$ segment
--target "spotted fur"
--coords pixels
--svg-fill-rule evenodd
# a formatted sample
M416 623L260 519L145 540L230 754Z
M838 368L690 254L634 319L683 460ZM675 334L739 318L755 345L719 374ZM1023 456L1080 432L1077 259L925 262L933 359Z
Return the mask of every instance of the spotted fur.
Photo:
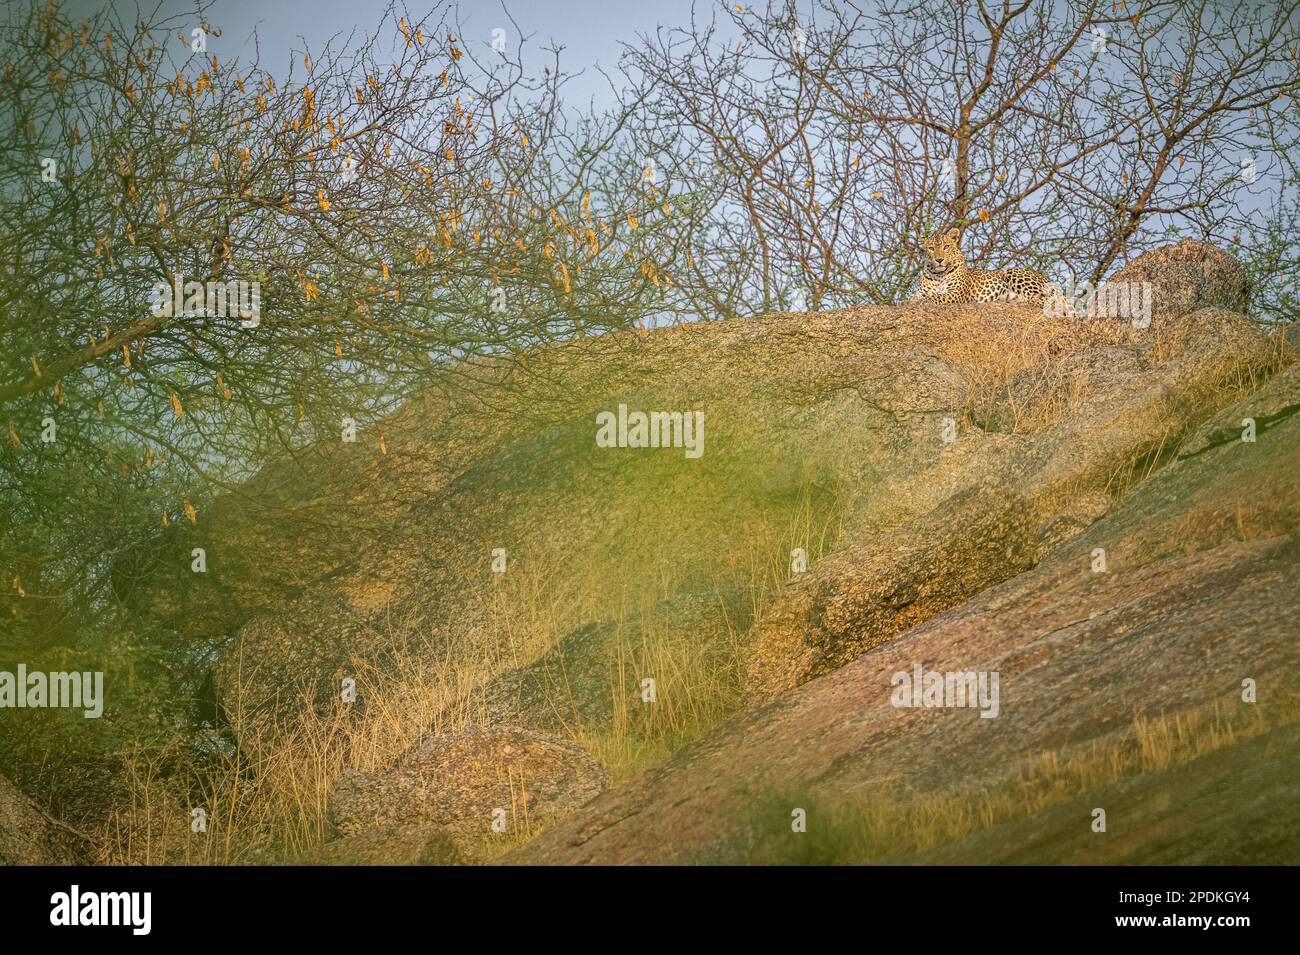
M989 270L970 269L960 249L960 229L953 228L946 232L923 240L927 261L919 288L912 298L913 302L927 301L952 304L990 302L1026 302L1043 305L1050 298L1062 294L1045 277L1031 270L1020 268Z

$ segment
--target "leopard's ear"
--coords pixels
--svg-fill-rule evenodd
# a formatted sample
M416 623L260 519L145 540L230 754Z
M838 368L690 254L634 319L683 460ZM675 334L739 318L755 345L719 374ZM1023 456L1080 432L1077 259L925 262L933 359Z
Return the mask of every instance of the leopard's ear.
M961 235L961 230L955 227L950 229L946 235L947 238L954 242L958 242Z

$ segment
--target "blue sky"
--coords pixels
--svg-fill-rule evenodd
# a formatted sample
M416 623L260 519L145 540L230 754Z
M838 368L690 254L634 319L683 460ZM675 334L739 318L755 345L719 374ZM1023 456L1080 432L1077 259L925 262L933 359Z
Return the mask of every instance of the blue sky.
M613 75L623 41L632 42L639 33L653 33L657 25L680 26L690 22L692 10L704 20L723 7L719 0L520 0L504 5L498 0L463 0L455 6L463 25L462 41L486 55L490 50L494 29L506 30L509 47L514 50L525 35L523 63L527 73L538 72L552 60L543 47L563 46L561 64L567 74L583 73L566 88L566 102L584 105L594 97L598 108L610 104L609 86L595 68L600 65ZM291 53L307 44L316 48L335 35L345 38L354 31L373 32L388 4L385 0L218 0L204 5L207 18L223 35L208 39L209 49L226 61L251 55L255 30L259 38L265 66L278 76L287 66ZM75 18L113 4L126 21L134 19L134 4L119 1L110 5L94 0L72 0L63 6ZM193 0L165 0L157 6L163 16L181 15L195 11ZM405 8L417 20L436 8L432 3L409 2ZM150 0L141 0L141 10L155 9ZM519 30L503 12L508 9Z

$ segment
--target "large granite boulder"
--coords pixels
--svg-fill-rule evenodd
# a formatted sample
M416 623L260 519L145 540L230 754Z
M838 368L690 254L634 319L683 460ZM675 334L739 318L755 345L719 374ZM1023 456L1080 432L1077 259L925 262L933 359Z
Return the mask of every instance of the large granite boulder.
M1129 283L1146 283L1150 288L1153 316L1178 316L1205 307L1220 307L1238 313L1246 312L1250 294L1249 277L1243 264L1233 256L1207 243L1192 239L1185 239L1176 244L1165 246L1143 253L1110 276L1103 285Z
M419 825L436 826L463 839L489 840L495 832L508 834L561 819L596 797L609 783L608 773L583 748L568 740L520 728L483 728L472 726L463 731L429 736L404 754L393 767L375 773L346 772L334 786L329 799L329 820L346 836L377 829Z
M0 775L0 865L82 865L89 861L91 847L86 837L48 815L4 777Z

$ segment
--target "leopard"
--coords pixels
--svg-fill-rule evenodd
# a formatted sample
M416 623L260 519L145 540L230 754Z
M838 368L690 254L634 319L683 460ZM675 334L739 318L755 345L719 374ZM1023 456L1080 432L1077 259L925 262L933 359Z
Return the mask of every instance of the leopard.
M1042 305L1046 308L1060 305L1062 294L1060 289L1039 273L1023 268L1012 268L992 270L969 269L960 247L961 229L953 228L942 233L922 239L927 261L919 287L910 301L949 304L996 302L1024 302Z

